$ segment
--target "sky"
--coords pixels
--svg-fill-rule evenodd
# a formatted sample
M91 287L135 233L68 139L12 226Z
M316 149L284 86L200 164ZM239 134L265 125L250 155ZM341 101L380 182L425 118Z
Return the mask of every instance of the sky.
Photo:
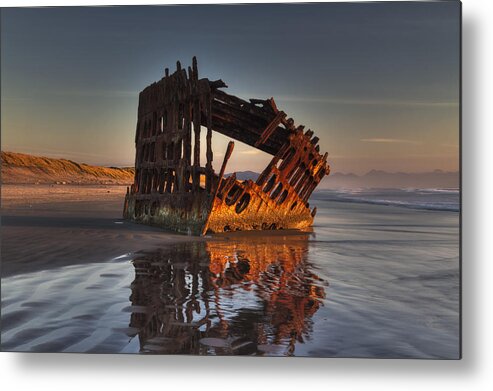
M1 150L64 158L91 164L122 166L133 166L135 155L134 141L139 92L151 83L162 78L165 66L173 70L178 59L186 68L197 55L200 76L213 80L221 78L229 86L225 91L245 99L274 97L279 108L319 137L322 152L328 151L331 171L362 174L373 169L390 171L419 172L436 170L455 171L459 169L460 4L454 1L432 2L219 5L104 7L8 8L1 9ZM236 141L235 150L227 171L262 170L271 156ZM228 139L217 133L213 133L214 167L220 167Z

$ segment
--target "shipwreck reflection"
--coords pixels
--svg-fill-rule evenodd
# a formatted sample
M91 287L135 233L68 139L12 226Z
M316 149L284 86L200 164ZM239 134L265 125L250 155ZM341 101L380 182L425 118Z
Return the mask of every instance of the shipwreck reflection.
M130 324L138 333L141 353L176 354L250 354L289 355L293 353L297 342L302 342L311 333L312 323L311 318L318 309L324 296L324 282L313 273L307 259L308 245L307 236L302 235L288 237L280 236L267 239L251 238L236 239L229 241L184 243L155 251L139 253L133 261L135 272L131 296L132 310Z

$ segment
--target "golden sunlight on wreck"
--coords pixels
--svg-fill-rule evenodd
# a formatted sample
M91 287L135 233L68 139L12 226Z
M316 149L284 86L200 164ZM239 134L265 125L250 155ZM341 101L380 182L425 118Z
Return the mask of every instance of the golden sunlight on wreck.
M307 260L307 236L290 238L289 245L282 237L268 244L263 241L241 238L233 244L226 242L189 243L141 255L134 260L135 272L131 298L133 311L129 325L139 336L141 351L150 353L235 354L267 354L275 352L288 355L293 353L297 342L302 342L311 332L311 318L317 311L325 295L323 281L310 271L310 266Z
M178 61L176 70L172 75L166 68L165 77L145 88L139 95L138 121L135 139L136 146L135 183L128 189L124 205L124 217L134 221L192 234L204 234L208 231L217 233L231 231L301 229L311 226L317 209L309 206L309 197L320 182L331 171L327 161L328 154L321 155L318 139L310 129L305 131L303 125L295 126L294 120L278 109L273 98L265 100L252 99L248 102L220 90L228 86L221 80L199 79L196 58L186 72ZM255 150L271 155L271 160L255 181L249 179L241 181L234 174L225 178L227 164L233 153L234 141L229 141L223 156L220 173L213 169L212 131L250 146L239 153L255 156ZM203 134L205 129L205 163L201 154Z

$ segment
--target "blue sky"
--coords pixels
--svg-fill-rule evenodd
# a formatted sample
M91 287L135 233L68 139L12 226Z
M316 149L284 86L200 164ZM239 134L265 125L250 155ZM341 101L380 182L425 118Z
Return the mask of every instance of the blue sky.
M134 137L139 90L162 77L165 66L174 69L177 59L185 66L197 55L201 77L224 80L229 87L226 91L244 98L275 98L279 107L319 136L322 150L327 151L333 171L362 173L374 169L409 171L458 170L460 4L456 2L358 3L243 5L32 8L1 9L1 59L2 149L71 159L92 164L131 165L134 159ZM269 157L239 143L229 166L230 170L261 169ZM215 166L220 165L227 139L214 134Z

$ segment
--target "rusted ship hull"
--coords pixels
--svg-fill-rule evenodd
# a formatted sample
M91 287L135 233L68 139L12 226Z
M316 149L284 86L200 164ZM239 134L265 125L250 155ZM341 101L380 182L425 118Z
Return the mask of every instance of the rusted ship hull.
M262 191L262 188L251 181L249 181L243 185L244 189L243 196L239 198L239 201L230 205L226 204L223 199L216 197L213 202L213 206L208 225L208 229L214 232L253 230L296 229L301 229L311 226L313 222L313 217L310 210L302 204L299 206L295 204L293 209L289 208L279 208L276 200L272 200L266 193ZM249 197L249 204L239 213L237 212L242 206L246 202L244 197Z
M123 214L125 218L138 222L190 234L247 230L300 229L308 227L312 224L316 210L310 208L308 201L311 194L321 180L330 170L327 161L327 153L321 156L317 139L311 130L304 131L304 126L294 127L294 121L283 112L278 110L273 99L245 101L221 91L226 85L220 80L199 79L195 57L192 66L186 73L178 62L176 72L170 75L167 69L163 79L149 86L140 93L136 139L136 171L134 184L127 191ZM233 152L234 143L230 141L219 174L215 173L212 167L213 154L211 143L213 130L273 155L272 160L256 181L239 181L234 174L225 179L224 174L228 160ZM202 126L207 129L205 165L201 165L200 131Z

